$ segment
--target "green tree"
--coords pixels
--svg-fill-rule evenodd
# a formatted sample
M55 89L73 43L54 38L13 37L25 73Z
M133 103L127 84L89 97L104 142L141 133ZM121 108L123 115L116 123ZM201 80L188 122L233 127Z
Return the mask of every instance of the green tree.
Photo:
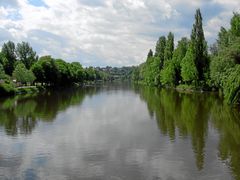
M198 80L202 81L206 79L205 75L209 69L208 55L207 50L207 44L205 40L204 33L202 25L202 16L199 8L196 11L195 18L195 22L193 25L192 33L191 35L191 39L193 54L194 61L197 69L198 75Z
M178 40L178 44L176 49L173 54L172 63L173 61L175 68L175 72L176 76L175 78L176 84L180 83L181 79L182 81L181 74L181 63L186 54L188 47L189 42L187 38L185 37L183 37L179 42Z
M240 14L238 13L234 13L234 14L231 20L231 27L230 31L232 35L236 37L240 37Z
M170 60L167 61L167 63L166 61L163 69L160 73L160 80L163 86L164 85L168 85L173 86L175 85L176 77L176 73L174 63Z
M218 50L224 49L223 48L228 46L229 44L229 34L227 30L223 27L221 27L219 34L218 32L218 37L217 42Z
M36 81L42 83L47 83L49 85L56 85L58 82L58 70L55 63L53 58L50 57L52 56L42 56L33 66L32 68L31 68L33 72L36 77Z
M70 65L64 61L60 59L58 59L54 61L55 67L56 65L57 79L57 84L62 85L67 85L71 83L72 83L71 74L69 68Z
M4 69L2 64L0 64L0 80L2 80L6 79L6 73L5 75Z
M169 60L173 59L172 58L173 53L174 49L174 36L172 32L169 32L167 40L165 49L164 50L164 61Z
M162 84L165 85L173 86L177 85L180 82L181 78L181 63L186 54L188 43L188 42L187 38L182 38L179 42L178 40L178 45L176 49L174 50L173 55L171 60L165 60L164 62L164 66L160 74L160 79Z
M132 72L132 75L131 80L135 82L138 82L140 79L140 68L138 65L136 68L135 66Z
M240 102L240 75L239 77L240 71L240 65L238 64L233 68L229 69L226 74L227 74L227 77L223 84L224 96L227 102L231 104L239 104Z
M85 74L84 70L82 66L79 62L74 62L70 64L70 72L74 82L78 83L82 83L83 82L85 78Z
M90 67L85 69L86 75L86 80L91 81L97 80L96 79L96 75L95 71L93 67Z
M31 70L27 70L24 64L23 63L19 63L16 67L14 71L13 72L13 77L16 78L17 82L20 82L24 84L31 83L36 79L32 71Z
M33 51L32 47L27 42L17 43L16 53L20 61L24 64L27 69L31 69L30 68L35 62L37 62L38 58L38 56L37 56L35 51Z
M4 66L5 70L6 74L7 74L11 76L14 69L14 65L16 61L15 46L14 42L10 41L7 41L9 42L3 44L2 49L2 53L3 55L6 59L5 64L5 68Z
M160 64L160 67L158 68L162 69L164 62L164 53L166 45L166 38L165 36L161 36L157 42L155 50L155 57L158 57L160 62L159 66Z
M153 57L153 53L152 49L150 49L147 57L150 58L148 57Z
M198 73L194 60L194 54L192 44L190 44L186 53L186 54L181 63L181 74L182 78L185 83L190 84L196 83L196 82L198 78Z

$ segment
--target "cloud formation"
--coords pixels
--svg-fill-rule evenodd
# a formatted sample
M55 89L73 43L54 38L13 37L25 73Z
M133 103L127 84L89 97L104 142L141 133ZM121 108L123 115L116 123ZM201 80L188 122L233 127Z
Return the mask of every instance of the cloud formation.
M194 1L186 0L179 1L179 0L112 0L70 0L66 1L50 0L0 0L0 44L8 40L12 40L16 42L27 41L31 44L38 54L43 55L50 54L54 57L64 59L68 61L78 61L85 65L102 66L109 65L113 66L134 65L138 64L144 61L149 48L154 48L156 41L160 35L165 35L170 31L174 32L176 40L183 36L187 36L190 34L194 13L196 8L201 8L203 14L204 22L205 35L208 41L213 42L220 27L228 25L233 11L237 11L240 4L239 0L198 0Z

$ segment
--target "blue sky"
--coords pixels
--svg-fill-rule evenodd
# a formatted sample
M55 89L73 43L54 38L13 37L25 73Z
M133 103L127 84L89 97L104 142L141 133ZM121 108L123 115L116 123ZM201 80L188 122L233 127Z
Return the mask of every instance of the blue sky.
M150 48L154 49L158 37L162 35L167 35L170 30L175 34L176 43L181 37L190 35L191 30L194 19L194 15L196 8L201 8L206 39L210 44L215 41L217 33L222 26L229 28L229 22L234 11L240 11L240 0L152 0L67 0L63 1L55 0L0 0L0 45L9 40L16 42L26 41L29 42L39 55L51 55L56 58L61 58L69 62L78 61L85 66L104 66L108 65L115 66L119 66L136 65L145 61L146 55Z

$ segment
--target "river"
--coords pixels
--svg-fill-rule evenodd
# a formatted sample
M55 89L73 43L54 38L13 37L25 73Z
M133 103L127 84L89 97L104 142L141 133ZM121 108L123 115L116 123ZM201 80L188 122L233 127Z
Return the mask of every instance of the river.
M240 179L240 111L224 104L217 94L209 93L195 93L191 94L181 93L171 90L120 84L112 84L93 87L87 87L79 89L51 91L35 95L26 95L0 99L0 179L53 179L126 180L204 180L208 179L217 180Z

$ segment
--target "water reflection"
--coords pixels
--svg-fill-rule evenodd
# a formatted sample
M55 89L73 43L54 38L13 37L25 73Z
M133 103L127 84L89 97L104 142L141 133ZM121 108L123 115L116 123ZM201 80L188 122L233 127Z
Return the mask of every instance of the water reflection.
M173 90L160 89L145 87L135 87L135 91L140 94L140 96L147 104L150 116L155 116L161 133L169 136L173 142L177 134L183 138L187 136L191 137L193 153L195 153L196 165L200 171L204 166L206 139L208 136L209 129L213 126L217 129L220 137L218 148L219 153L218 154L219 158L229 166L233 172L236 179L240 179L240 111L225 104L218 98L216 94L210 93L193 93L195 94L180 93Z
M98 88L88 88L77 90L70 90L50 91L37 95L28 95L18 96L10 98L0 100L0 126L4 127L7 135L15 136L19 134L26 134L24 135L30 134L37 124L38 120L42 121L49 122L53 121L58 113L65 110L71 106L81 104L81 103L86 95L93 96L91 95L95 94Z
M145 87L134 87L122 85L111 86L94 87L75 90L64 90L29 96L22 96L0 100L0 179L80 179L150 179L176 179L180 180L195 179L240 179L240 115L239 111L223 104L221 100L214 94L202 93L189 94L179 93L175 91Z

